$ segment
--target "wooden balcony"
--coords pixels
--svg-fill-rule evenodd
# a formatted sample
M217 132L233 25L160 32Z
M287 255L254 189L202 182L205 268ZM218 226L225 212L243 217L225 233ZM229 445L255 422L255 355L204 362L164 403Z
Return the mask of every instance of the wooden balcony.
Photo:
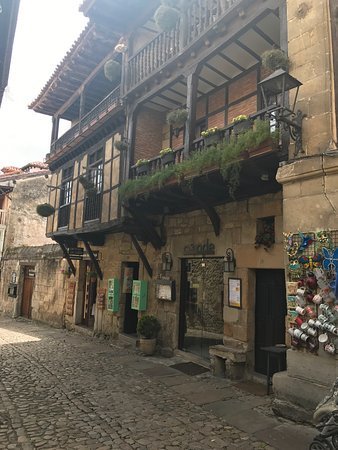
M287 148L289 144L289 136L286 136L283 130L283 124L278 121L278 117L282 114L284 109L280 107L273 106L263 110L249 116L249 119L253 125L253 122L258 119L270 122L271 131L277 131L281 145L281 153L287 160ZM192 145L188 152L185 152L184 146L174 150L175 157L173 164L181 164L183 161L192 157L197 153L206 150L209 144L205 138L199 137L193 141ZM222 142L229 142L232 137L236 134L236 124L231 124L219 130L218 138L215 144ZM160 156L155 156L149 160L147 175L150 175L164 168L162 161ZM138 166L132 165L130 171L130 179L134 179L138 178ZM251 150L251 154L258 153Z
M236 124L229 125L219 131L218 141L210 146L203 137L195 140L188 152L182 148L175 150L175 158L172 164L168 166L162 166L161 158L156 156L149 163L149 169L147 174L139 175L136 165L131 167L129 180L120 187L120 197L127 210L147 214L178 214L202 208L208 210L214 206L230 202L244 200L254 196L259 196L274 193L281 190L281 186L276 180L276 175L280 162L288 160L288 150L291 134L284 121L285 115L289 111L285 108L273 106L249 116L251 127L246 131L239 131ZM255 119L263 119L255 123Z
M81 135L86 135L89 130L91 131L94 126L116 108L122 106L122 102L120 98L120 86L118 86L96 106L92 110L82 117L78 123L68 130L58 139L51 144L51 158L56 153L75 142Z
M128 60L128 70L127 91L131 90L164 66L191 46L206 33L214 27L228 14L236 9L243 0L194 0L187 11L183 13L175 29L170 32L164 32L158 35Z
M0 210L0 225L6 225L6 212L8 211L1 209Z

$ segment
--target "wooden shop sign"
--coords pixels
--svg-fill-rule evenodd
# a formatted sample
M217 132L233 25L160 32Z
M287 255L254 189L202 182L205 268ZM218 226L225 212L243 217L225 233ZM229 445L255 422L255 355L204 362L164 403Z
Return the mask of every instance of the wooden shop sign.
M212 242L211 244L207 238L206 242L197 244L193 243L185 246L184 249L184 254L187 255L214 255L215 253L215 246Z
M106 289L104 288L99 288L97 292L97 298L96 303L97 309L99 309L103 310L105 307L105 303Z
M75 296L76 282L74 282L70 281L68 284L68 288L66 300L66 315L73 316L74 308L74 300Z

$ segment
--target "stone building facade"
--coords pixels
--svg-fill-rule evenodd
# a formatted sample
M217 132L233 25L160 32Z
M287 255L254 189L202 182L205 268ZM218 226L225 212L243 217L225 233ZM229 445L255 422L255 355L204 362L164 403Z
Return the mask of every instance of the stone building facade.
M45 202L48 196L49 172L46 165L42 163L33 163L20 168L4 168L0 180L3 227L3 251L1 259L0 300L0 307L1 313L14 317L21 316L47 322L57 326L62 326L63 322L65 302L65 291L64 286L66 279L63 260L62 250L45 235L46 219L38 215L36 210L37 205Z
M336 204L337 100L336 1L206 1L191 2L172 32L161 33L152 20L159 1L150 1L145 11L139 1L132 12L119 1L109 7L98 0L84 2L81 9L90 19L89 24L31 106L35 111L53 115L52 143L48 161L53 177L49 201L56 211L48 220L47 235L58 242L66 256L72 273L68 281L71 293L66 310L66 326L84 325L95 332L116 336L120 333L135 336L138 318L146 313L135 308L131 283L135 279L148 282L148 302L145 312L158 316L162 327L158 342L168 355L179 348L206 358L212 353L215 363L223 362L227 377L250 377L267 373L266 354L262 348L291 343L285 334L290 325L288 296L289 266L283 234L316 233L321 230L335 231ZM330 355L321 348L311 353L304 345L287 351L287 371L273 376L279 400L276 410L285 414L302 406L303 417L309 417L317 401L335 376L336 353ZM278 76L261 65L261 53L277 46L287 52L291 65L288 73L295 88L286 97L279 91L275 103L266 100L263 88ZM221 165L234 142L240 142L250 136L237 156L240 161L240 173ZM109 83L102 77L106 60L121 64L122 77ZM166 122L167 113L178 108L188 110L187 122L174 128ZM108 287L115 278L119 283L118 307L112 308L108 300ZM217 147L210 147L203 132L217 126L220 136ZM169 146L175 155L172 166L165 166L158 153ZM244 115L250 120L248 135L236 130L236 119ZM57 135L59 118L71 120L71 129L62 136ZM307 367L321 362L330 368L328 374L306 371ZM147 159L150 176L140 176L139 162ZM257 119L268 124L269 136L262 137ZM80 63L85 53L89 60L84 70ZM224 149L221 159L207 157ZM287 390L291 379L294 391ZM294 111L292 104L299 89ZM271 138L277 130L277 141ZM102 52L93 52L93 45ZM117 148L116 141L125 145Z

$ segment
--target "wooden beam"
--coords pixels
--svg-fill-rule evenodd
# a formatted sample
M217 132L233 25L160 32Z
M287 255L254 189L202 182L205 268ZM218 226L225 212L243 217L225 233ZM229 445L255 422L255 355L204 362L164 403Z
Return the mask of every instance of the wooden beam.
M94 254L93 253L89 244L86 240L82 238L84 244L86 249L95 268L95 270L101 281L103 278L103 274L101 270L100 266Z
M61 242L54 238L59 245L63 252L64 257L67 261L70 268L74 276L75 276L76 273L76 269L71 259L67 249L64 243Z
M163 240L159 235L155 228L148 218L145 216L135 207L132 208L124 204L124 208L128 211L135 221L139 226L142 232L148 239L156 250L160 249L164 246L165 242Z
M153 275L153 271L146 256L141 247L139 244L139 243L135 236L133 234L129 236L131 236L131 239L136 250L147 272L151 279Z

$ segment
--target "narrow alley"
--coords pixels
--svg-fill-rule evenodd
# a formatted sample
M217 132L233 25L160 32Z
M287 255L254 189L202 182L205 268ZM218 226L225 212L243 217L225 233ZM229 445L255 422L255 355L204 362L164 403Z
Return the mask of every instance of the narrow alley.
M2 318L0 324L1 375L0 380L0 449L37 449L118 450L131 449L170 450L193 449L289 449L299 450L306 449L316 432L312 428L293 424L275 417L269 408L271 397L251 394L226 380L212 377L208 371L198 375L186 375L170 366L184 361L180 356L169 359L142 356L131 346L121 341L117 342L88 337L23 320L16 321Z

